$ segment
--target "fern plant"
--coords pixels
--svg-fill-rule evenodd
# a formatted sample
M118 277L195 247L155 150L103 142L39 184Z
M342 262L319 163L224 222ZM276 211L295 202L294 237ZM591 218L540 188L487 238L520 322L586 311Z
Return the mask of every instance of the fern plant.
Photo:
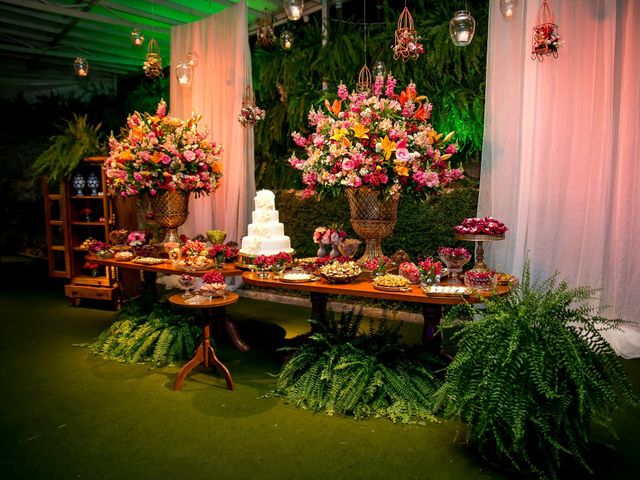
M589 440L591 420L599 422L612 432L611 413L623 403L639 405L632 386L615 353L601 334L602 328L616 328L622 321L603 318L587 303L596 291L587 287L570 288L565 281L558 282L558 273L539 283L531 282L529 264L524 269L522 282L509 296L492 298L486 301L484 311L465 304L453 309L447 314L442 325L444 329L459 328L457 318L474 316L474 320L465 322L452 338L458 339L458 350L453 362L446 368L445 381L436 396L436 409L442 409L446 416L460 419L468 424L467 440L476 446L485 457L521 471L532 471L544 477L555 478L563 459L572 457L590 472L585 456Z
M38 156L32 167L34 176L46 175L50 182L54 183L71 176L81 160L86 157L96 155L102 152L99 136L100 123L94 126L88 123L87 115L74 115L72 120L65 120L66 127L61 128L64 133L50 137L52 143L50 147Z
M154 366L160 366L186 360L192 357L196 346L196 340L200 332L199 328L193 325L190 317L174 313L165 306L161 304L156 305L150 312L142 305L133 301L132 305L117 315L116 320L109 328L102 332L97 341L90 346L90 350L95 354L107 359L130 363L148 363Z
M311 336L308 342L299 347L279 373L276 386L270 395L282 396L299 407L325 412L330 415L337 413L352 415L357 419L373 416L386 417L395 422L436 421L431 412L432 396L439 386L441 381L433 374L432 368L439 365L439 361L422 350L410 348L400 343L399 325L392 329L384 318L376 325L370 322L368 333L360 333L362 314L353 312L342 312L338 320L332 316L327 323L317 323L319 332Z

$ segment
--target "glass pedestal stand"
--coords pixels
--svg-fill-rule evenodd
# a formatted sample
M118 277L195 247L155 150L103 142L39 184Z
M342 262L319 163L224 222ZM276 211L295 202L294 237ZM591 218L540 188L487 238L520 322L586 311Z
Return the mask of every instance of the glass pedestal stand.
M487 271L491 270L484 262L484 252L483 241L497 241L502 240L505 238L504 234L499 236L486 235L482 234L469 234L455 233L455 240L472 241L476 243L475 254L475 263L471 270L478 271Z

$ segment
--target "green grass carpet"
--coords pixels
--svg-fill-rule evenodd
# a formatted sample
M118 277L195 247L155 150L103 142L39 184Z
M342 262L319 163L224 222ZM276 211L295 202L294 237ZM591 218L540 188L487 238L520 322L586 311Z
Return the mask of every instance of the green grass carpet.
M308 309L244 299L227 309L236 319L244 339L253 347L249 353L237 352L224 337L217 342L219 358L230 368L237 390L226 391L223 378L200 367L189 375L181 392L171 390L179 366L152 370L144 365L130 365L100 359L76 344L90 343L112 322L113 312L88 303L78 308L68 306L61 285L48 279L40 267L0 264L0 453L2 478L13 479L213 479L423 479L503 479L519 477L493 469L453 439L461 426L452 422L419 426L398 425L383 419L356 421L347 417L316 414L287 405L282 399L260 398L275 382L267 373L277 373L282 361L276 350L286 338L307 331ZM634 479L640 470L640 411L620 411L615 423L620 437L610 449L599 443L592 448L590 459L596 471L595 478ZM640 360L624 362L636 386L640 386ZM407 342L416 342L419 337L418 325L403 326ZM587 478L586 474L570 466L562 473L565 478Z

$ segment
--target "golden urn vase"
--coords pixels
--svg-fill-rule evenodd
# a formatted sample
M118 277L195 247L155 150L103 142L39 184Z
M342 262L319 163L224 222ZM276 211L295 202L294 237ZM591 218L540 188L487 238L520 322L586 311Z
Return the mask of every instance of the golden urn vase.
M180 242L177 229L184 224L188 217L188 207L190 192L180 191L177 190L173 191L163 190L150 197L151 210L158 225L165 230L165 236L162 243L171 242Z

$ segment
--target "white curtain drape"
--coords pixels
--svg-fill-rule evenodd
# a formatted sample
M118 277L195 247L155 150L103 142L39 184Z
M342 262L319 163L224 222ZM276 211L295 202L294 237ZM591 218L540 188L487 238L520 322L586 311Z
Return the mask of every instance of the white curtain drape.
M190 237L211 229L219 229L227 232L227 240L239 240L245 235L255 191L254 172L254 146L253 129L244 127L237 120L246 86L251 85L251 63L248 39L247 0L243 0L215 15L193 23L176 26L171 28L171 52L170 111L175 116L186 119L193 110L203 115L202 124L209 129L211 139L222 145L224 172L221 185L213 195L191 200L189 218L181 230ZM184 61L191 50L200 56L191 87L181 87L175 77L175 68L179 62Z
M531 37L539 3L534 1L520 2L512 20L507 22L500 13L498 0L491 0L489 24L485 128L478 215L494 215L510 228L506 240L487 245L487 259L502 271L521 272L526 258L530 258L533 278L545 277L557 271L574 286L585 285L601 288L598 305L606 316L622 318L630 322L622 331L611 331L605 335L618 353L626 357L640 357L640 53L635 30L640 23L640 2L633 0L555 0L552 4L561 37L567 42L556 59L549 57L542 62L530 60Z

